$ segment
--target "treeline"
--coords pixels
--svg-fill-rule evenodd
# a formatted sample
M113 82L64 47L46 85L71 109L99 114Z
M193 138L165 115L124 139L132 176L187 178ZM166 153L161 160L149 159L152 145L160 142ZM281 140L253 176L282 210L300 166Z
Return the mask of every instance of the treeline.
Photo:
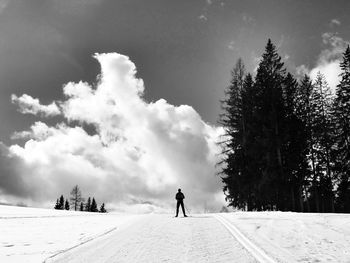
M56 201L56 203L54 207L54 209L61 210L68 210L72 207L73 210L77 211L98 212L102 213L106 213L108 211L105 209L105 205L103 202L99 210L97 204L97 203L94 197L91 199L89 196L86 203L84 203L84 199L78 186L77 184L72 190L71 193L70 202L61 195Z
M244 63L239 59L232 71L232 78L222 103L223 112L220 117L220 124L224 126L225 133L220 142L222 147L221 176L224 185L223 189L230 206L250 211L273 210L311 212L350 212L350 48L345 49L340 66L341 70L340 81L333 95L323 75L319 73L313 82L308 75L297 81L293 75L287 72L274 44L269 40L257 70L255 77L245 71Z

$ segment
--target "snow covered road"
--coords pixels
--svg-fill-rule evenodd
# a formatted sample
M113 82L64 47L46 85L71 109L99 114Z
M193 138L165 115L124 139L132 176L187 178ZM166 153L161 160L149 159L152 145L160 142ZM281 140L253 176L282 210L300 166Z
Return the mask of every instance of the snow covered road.
M168 215L148 215L134 224L130 227L114 231L102 237L71 250L56 256L45 262L142 262L257 262L251 255L230 233L219 221L212 216L208 215L197 216L185 218L173 218Z

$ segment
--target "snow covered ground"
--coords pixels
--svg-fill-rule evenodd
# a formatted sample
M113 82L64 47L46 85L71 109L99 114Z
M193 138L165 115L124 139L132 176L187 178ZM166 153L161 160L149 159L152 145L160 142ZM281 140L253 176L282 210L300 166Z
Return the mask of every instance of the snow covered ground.
M60 252L83 243L100 236L121 226L130 224L135 221L139 220L141 216L109 213L105 214L57 210L49 209L28 208L11 206L4 206L0 205L0 263L14 262L18 263L27 262L42 262L47 258Z
M224 215L248 238L253 241L256 245L264 250L267 254L281 262L350 262L350 214L326 214L304 213L278 212L238 212Z
M307 214L283 212L240 212L221 214L210 214L194 215L188 218L174 218L170 215L165 214L131 215L114 213L102 214L4 206L0 206L0 262L125 262L350 262L350 215L340 214Z

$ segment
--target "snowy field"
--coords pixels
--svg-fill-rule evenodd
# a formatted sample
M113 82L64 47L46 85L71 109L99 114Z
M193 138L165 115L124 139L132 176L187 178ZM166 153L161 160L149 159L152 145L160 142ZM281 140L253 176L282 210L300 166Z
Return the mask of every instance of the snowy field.
M194 215L188 218L175 218L167 214L132 215L113 213L103 214L16 207L8 206L0 206L0 262L136 262L322 262L350 262L350 215L338 214L304 214L284 212L240 212L221 214L210 214Z
M241 232L258 246L262 248L272 257L277 259L281 262L350 262L350 214L323 214L303 213L281 212L240 212L227 214L226 216L233 224L239 228Z
M10 206L4 206L0 205L0 263L14 262L18 263L27 262L42 262L47 258L68 249L92 240L118 228L130 224L134 221L139 219L140 216L109 213L105 214L47 209L29 208Z

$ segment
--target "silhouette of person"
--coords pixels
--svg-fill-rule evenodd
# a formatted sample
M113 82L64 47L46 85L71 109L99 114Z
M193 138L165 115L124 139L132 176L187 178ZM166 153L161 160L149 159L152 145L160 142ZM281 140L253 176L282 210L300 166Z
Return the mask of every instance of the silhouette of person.
M188 217L187 216L185 212L184 206L183 199L185 199L185 197L183 193L182 194L181 189L178 189L178 191L175 197L176 201L177 199L176 215L175 217L178 217L179 210L180 204L182 209L182 210L184 217Z

